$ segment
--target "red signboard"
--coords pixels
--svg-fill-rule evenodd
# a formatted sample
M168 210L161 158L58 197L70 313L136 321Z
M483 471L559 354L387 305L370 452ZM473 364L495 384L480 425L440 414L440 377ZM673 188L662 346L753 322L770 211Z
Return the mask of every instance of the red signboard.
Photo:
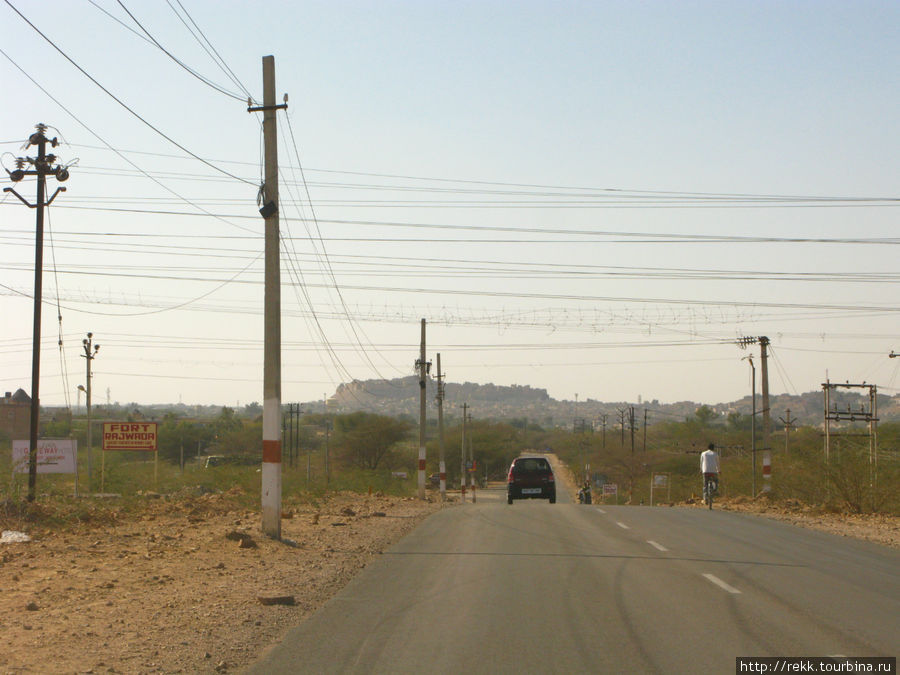
M157 422L104 422L102 447L103 451L147 451L154 452L158 450Z

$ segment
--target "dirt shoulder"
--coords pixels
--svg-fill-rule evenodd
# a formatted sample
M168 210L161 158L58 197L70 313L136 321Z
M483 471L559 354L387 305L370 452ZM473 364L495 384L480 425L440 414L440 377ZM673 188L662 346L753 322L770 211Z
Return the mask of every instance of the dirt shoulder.
M865 540L895 548L900 548L900 517L883 514L856 514L827 512L817 508L804 505L797 501L774 502L762 497L756 500L741 497L730 499L724 499L714 505L718 508L746 513L777 520L799 526L818 530L841 536Z
M0 634L4 635L0 673L196 673L235 672L257 659L261 653L343 587L363 567L442 505L411 499L341 494L284 513L281 536L295 545L275 541L261 534L259 514L239 506L227 495L209 495L180 501L152 500L141 515L113 515L110 524L74 525L62 531L28 528L0 514L0 528L8 531L13 523L32 538L29 542L0 544Z

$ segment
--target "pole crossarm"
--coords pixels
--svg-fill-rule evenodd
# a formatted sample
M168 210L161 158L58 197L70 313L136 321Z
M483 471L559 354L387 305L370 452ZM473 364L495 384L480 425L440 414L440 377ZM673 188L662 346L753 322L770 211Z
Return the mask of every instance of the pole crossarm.
M289 105L285 104L282 104L270 106L260 106L248 107L247 110L248 113L255 112L261 112L275 110L283 109L287 109Z
M3 191L11 193L17 197L23 204L32 209L38 208L41 204L32 204L20 195L12 188L4 188ZM66 191L66 187L58 187L51 197L42 205L49 206L55 199L58 194Z

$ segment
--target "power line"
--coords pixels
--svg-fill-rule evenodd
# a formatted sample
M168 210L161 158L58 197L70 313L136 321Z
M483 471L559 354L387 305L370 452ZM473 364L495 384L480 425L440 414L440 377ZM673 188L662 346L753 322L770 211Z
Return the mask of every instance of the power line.
M306 196L306 202L309 206L315 228L318 241L321 248L325 268L347 318L347 323L364 357L376 373L381 377L381 373L369 357L360 337L360 333L371 344L364 330L356 325L349 313L345 299L335 276L321 231L303 168L298 146L289 115L284 115L290 135L292 146Z
M443 178L335 169L313 168L306 167L306 172L407 180L419 182L428 182L508 188L519 188L514 191L504 191L477 189L426 187L332 183L309 183L316 186L366 188L383 190L441 192L468 194L508 194L530 196L548 196L547 190L566 191L562 193L550 193L549 196L572 196L571 192L579 192L583 196L611 196L620 200L626 197L633 199L670 199L706 201L745 201L768 202L769 207L781 202L791 203L806 202L834 203L841 202L871 206L880 204L896 205L900 200L897 196L848 196L759 194L738 192L730 193L720 193L689 191L673 191L645 189L550 185L452 178ZM122 152L177 159L183 159L181 155L124 149ZM251 162L210 158L208 161L226 164L254 166ZM88 145L75 147L107 149ZM204 176L200 174L193 174L197 179Z
M255 186L253 183L237 176L211 163L189 150L156 127L140 115L111 92L80 66L29 20L8 0L4 0L9 7L13 9L27 24L51 46L80 72L117 103L153 131L187 154L216 171L238 181Z
M244 231L256 233L254 230L229 222L222 217L211 213L193 203L166 185L156 179L118 151L102 137L90 128L23 69L0 47L0 53L8 60L27 78L39 89L79 124L110 150L114 152L138 171L167 191L198 210L203 214L223 222L228 225ZM195 213L186 213L183 215L202 215Z
M580 230L557 228L536 228L446 224L334 219L319 219L318 223L383 227L512 233L523 233L572 236L617 237L614 241L604 243L659 243L663 244L680 243L749 243L827 244L900 245L900 238L890 237L857 238L843 237L776 237L635 232L604 230ZM257 219L259 215L196 213L157 209L132 209L113 207L95 207L59 206L65 209L128 213L141 213L150 215L195 216L207 215L221 219ZM333 238L329 241L437 242L435 241L478 244L489 243L554 243L554 240L538 239L436 239L384 237L376 238ZM592 240L561 240L556 243L585 243Z
M231 98L241 101L247 100L244 97L230 92L206 78L188 66L160 44L158 40L152 35L124 4L121 0L117 0L118 3L126 13L143 32L152 43L177 64L197 79L213 89Z
M170 0L166 2L192 35L212 59L230 78L244 93L249 101L257 103L249 91L237 77L199 27L180 0L177 1L180 8L202 38L202 41L198 38L171 4ZM209 54L211 49L214 54Z
M795 310L802 309L844 311L864 311L891 314L900 312L900 307L891 306L813 303L800 303L761 301L700 300L693 298L651 298L631 296L603 296L579 294L492 291L477 289L460 289L412 288L366 285L344 285L344 289L388 293L398 293L506 298L525 298L545 300L574 300L588 302L626 302L638 304L679 305L689 306L771 308ZM256 281L186 276L178 276L146 274L133 274L81 271L73 274L86 276L149 279L176 281L193 281L216 282L229 281L233 283L257 285L262 281ZM333 287L329 284L299 284L305 288L316 288L329 289ZM71 274L63 270L61 274Z

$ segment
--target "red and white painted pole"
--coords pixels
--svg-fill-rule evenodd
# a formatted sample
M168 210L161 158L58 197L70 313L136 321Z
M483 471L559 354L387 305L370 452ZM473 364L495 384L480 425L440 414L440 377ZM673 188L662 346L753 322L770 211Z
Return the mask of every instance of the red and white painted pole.
M264 104L262 108L265 157L265 182L262 188L263 207L259 210L265 221L264 322L264 388L261 488L262 526L265 535L280 540L282 483L281 466L281 357L279 218L276 110L287 106L275 104L275 73L273 56L264 56L263 63Z
M764 479L763 487L763 491L767 492L771 491L771 452L767 449L763 454L762 467L763 481Z
M420 396L419 452L418 457L418 499L425 500L426 468L425 426L426 422L426 385L427 367L425 354L426 332L426 321L423 317L421 324L420 357L417 363L419 376Z
M438 413L439 445L439 483L441 499L442 502L446 500L446 474L445 455L444 434L443 411L444 385L441 367L441 356L439 352L436 357L437 373L437 391Z
M465 503L466 499L466 484L467 476L465 454L467 407L467 403L463 403L463 413L461 437L461 463L460 476L461 498L461 502Z

